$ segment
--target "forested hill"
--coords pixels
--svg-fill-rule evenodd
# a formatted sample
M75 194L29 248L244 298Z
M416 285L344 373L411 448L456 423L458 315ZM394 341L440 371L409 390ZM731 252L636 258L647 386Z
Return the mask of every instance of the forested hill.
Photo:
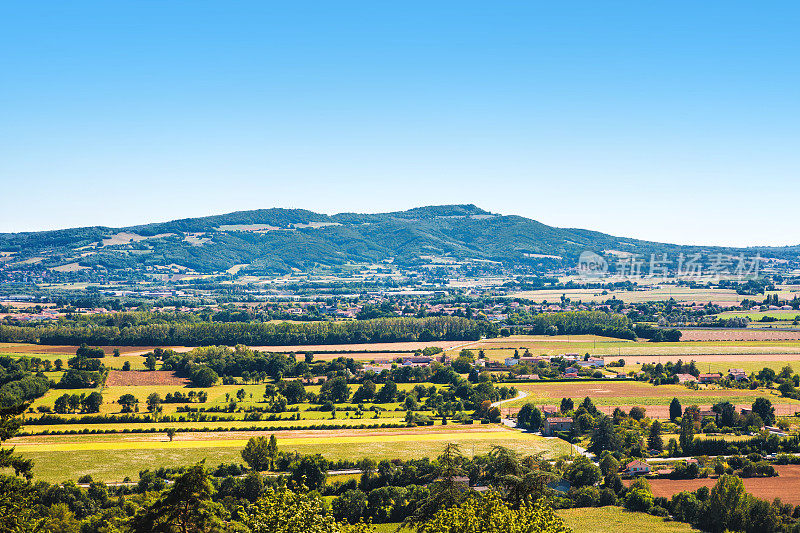
M531 267L540 271L561 266L573 267L582 251L642 253L647 257L652 253L681 253L729 251L738 254L741 250L688 247L617 237L589 230L552 227L520 216L492 214L471 204L423 207L401 212L374 214L343 213L328 215L297 209L265 209L122 228L92 227L41 232L0 234L0 268L68 272L89 268L112 271L174 265L206 273L223 271L240 264L253 274L282 273L295 268L305 270L316 265L334 266L349 263L372 263L385 260L408 266L446 260L497 261L508 267ZM766 256L795 260L800 256L800 247L748 249Z

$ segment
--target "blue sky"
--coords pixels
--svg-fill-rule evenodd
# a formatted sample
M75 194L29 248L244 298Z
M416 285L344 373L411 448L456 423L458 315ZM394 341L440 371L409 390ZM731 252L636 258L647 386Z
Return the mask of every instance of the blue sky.
M18 2L0 4L0 231L19 231L90 225L124 225L266 207L300 207L323 212L399 210L427 204L474 203L490 211L527 216L556 226L583 227L620 235L683 243L734 244L800 244L798 200L800 161L800 6L790 2L222 2Z

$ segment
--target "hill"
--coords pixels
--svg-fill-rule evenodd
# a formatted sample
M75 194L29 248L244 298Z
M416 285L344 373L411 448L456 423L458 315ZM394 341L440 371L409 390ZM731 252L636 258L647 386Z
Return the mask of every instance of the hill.
M586 250L616 254L637 252L647 258L653 253L676 255L680 253L745 253L794 260L800 255L800 247L734 249L717 247L684 246L619 237L583 229L553 227L521 216L494 214L470 204L421 207L400 212L374 214L344 213L329 215L298 209L272 208L120 228L92 227L40 232L0 234L0 259L6 270L71 273L89 269L113 272L143 270L175 265L202 273L222 272L238 265L245 265L246 272L257 274L285 273L294 269L307 270L318 266L335 267L350 263L373 263L384 261L407 267L453 261L464 261L476 263L499 262L506 268L540 272L562 267L575 267L579 254Z

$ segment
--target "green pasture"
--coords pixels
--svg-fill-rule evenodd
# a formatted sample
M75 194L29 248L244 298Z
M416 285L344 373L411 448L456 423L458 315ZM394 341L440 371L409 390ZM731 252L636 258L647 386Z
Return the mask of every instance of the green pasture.
M668 520L642 513L628 511L620 507L611 506L596 508L579 508L559 510L555 512L563 519L566 526L570 527L574 533L635 533L645 531L649 533L673 533L698 531L687 524Z
M207 464L212 467L223 462L241 463L240 452L246 441L214 441L190 442L188 447L179 447L181 442L133 442L120 440L111 444L86 442L52 445L17 446L17 453L34 460L34 474L36 478L51 482L75 479L84 474L91 474L95 480L120 481L127 476L138 480L138 472L145 469L154 469L164 466L179 467L205 459ZM544 453L550 458L569 453L569 445L558 439L550 439L510 431L479 434L413 434L394 436L383 440L379 437L342 437L311 439L279 439L279 449L307 454L320 453L330 459L357 459L368 457L379 459L436 457L447 442L458 443L465 455L487 453L494 444L501 444L525 454Z

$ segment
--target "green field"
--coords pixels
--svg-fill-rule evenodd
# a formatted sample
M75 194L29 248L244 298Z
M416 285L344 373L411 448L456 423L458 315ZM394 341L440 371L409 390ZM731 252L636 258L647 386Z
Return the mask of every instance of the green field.
M654 533L670 533L698 531L687 524L673 521L667 521L661 518L642 513L631 512L615 506L596 508L582 508L558 510L557 514L563 519L565 524L572 529L574 533L639 533L643 532Z
M189 440L176 440L170 444L164 435L131 436L131 435L16 438L11 443L22 456L35 459L34 473L37 478L49 481L61 481L75 478L87 473L99 480L120 481L127 475L136 481L139 471L164 466L180 466L206 459L207 464L213 466L222 462L241 462L240 452L247 439ZM279 438L279 450L309 454L319 453L332 460L370 457L377 459L436 457L448 441L459 444L466 455L485 453L498 443L526 454L545 452L549 458L569 453L569 445L558 439L550 439L514 431L476 432L446 432L441 430L416 434L357 435L328 437Z

